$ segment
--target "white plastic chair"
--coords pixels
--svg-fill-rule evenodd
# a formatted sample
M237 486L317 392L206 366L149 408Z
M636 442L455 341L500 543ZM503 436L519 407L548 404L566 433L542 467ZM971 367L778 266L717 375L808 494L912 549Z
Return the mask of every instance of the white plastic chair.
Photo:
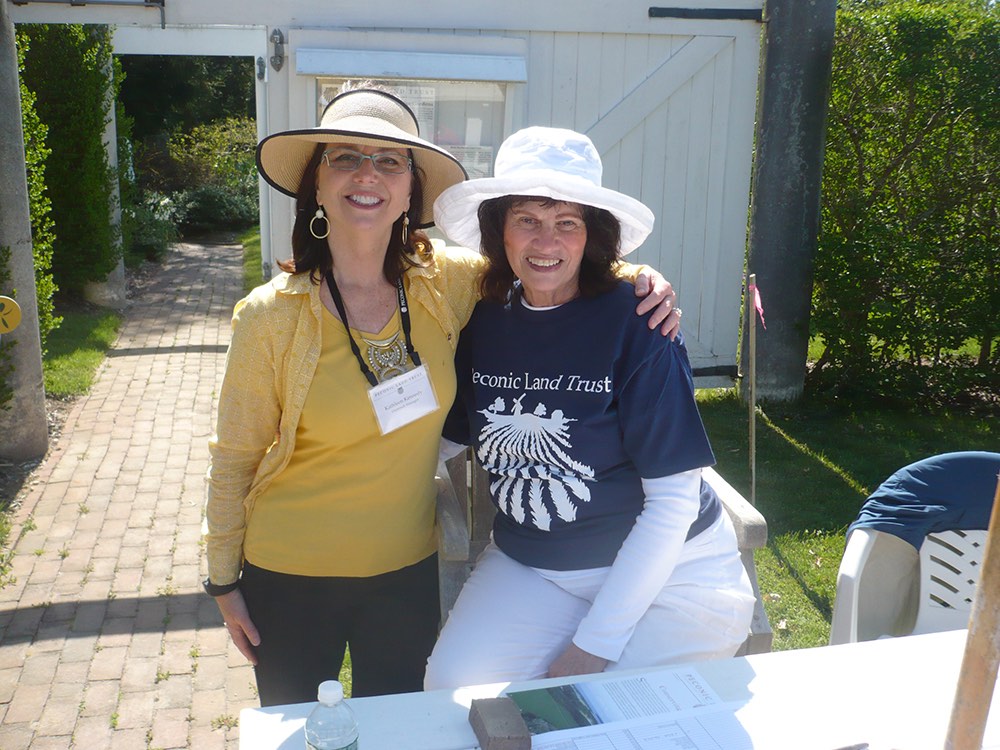
M918 552L907 542L891 534L861 527L854 530L849 536L839 570L830 637L830 645L876 639L881 637L933 632L967 627L979 571L986 530L952 530L928 534Z
M944 631L968 627L974 597L979 576L987 530L951 530L929 534L920 548L920 590L914 634Z

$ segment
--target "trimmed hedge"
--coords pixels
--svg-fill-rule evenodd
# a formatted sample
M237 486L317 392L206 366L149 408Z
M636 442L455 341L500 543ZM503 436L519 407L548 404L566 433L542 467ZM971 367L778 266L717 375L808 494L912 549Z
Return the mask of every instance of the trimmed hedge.
M119 260L120 244L118 235L109 218L114 194L113 186L117 177L109 165L103 141L105 128L109 120L109 104L116 96L115 86L108 74L113 67L110 29L100 26L34 24L19 26L19 32L27 41L22 79L27 88L35 94L38 116L48 127L48 143L51 153L46 165L46 179L56 231L52 267L59 288L79 294L86 282L105 280Z
M883 398L913 404L997 404L1000 391L1000 220L1000 102L995 89L1000 77L1000 5L972 0L884 0L847 0L838 11L823 182L822 225L815 267L812 333L821 337L826 348L806 383L815 390L829 390L852 402Z
M54 314L53 296L57 289L51 271L54 234L50 203L45 187L45 164L50 151L46 145L47 127L40 121L35 108L35 95L26 87L22 76L19 83L22 125L25 151L26 177L31 228L37 312L42 352L44 356L48 334L58 326L62 319ZM0 341L0 409L7 409L13 394L10 384L14 366L11 349L17 344L10 336ZM16 290L11 290L11 250L3 246L0 250L0 290L16 296ZM28 41L24 35L15 30L15 38L18 72L22 74Z
M22 77L20 85L22 127L24 136L26 171L32 239L37 303L42 353L44 357L48 334L60 324L62 319L55 315L53 297L58 289L52 276L53 245L55 240L54 223L51 213L51 203L46 185L46 166L51 150L46 144L48 129L40 119L36 110L36 96L26 87ZM29 42L21 33L15 32L19 71L23 71L24 57Z

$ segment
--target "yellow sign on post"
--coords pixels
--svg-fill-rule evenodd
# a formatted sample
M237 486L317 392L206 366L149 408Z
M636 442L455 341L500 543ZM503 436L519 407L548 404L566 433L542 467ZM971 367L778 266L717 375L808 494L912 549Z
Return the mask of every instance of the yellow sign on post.
M9 297L4 296L0 296L0 335L12 332L21 323L21 309L15 300Z

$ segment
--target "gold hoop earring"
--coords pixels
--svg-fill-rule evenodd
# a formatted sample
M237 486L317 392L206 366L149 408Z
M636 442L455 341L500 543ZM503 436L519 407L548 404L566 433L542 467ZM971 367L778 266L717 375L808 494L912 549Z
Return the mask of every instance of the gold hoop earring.
M403 246L407 245L408 239L408 230L409 220L408 216L404 212L403 218L401 234L401 238Z
M330 224L325 214L322 206L319 206L314 216L310 221L309 228L312 236L317 239L325 239L330 234ZM322 219L326 225L325 233L319 235L314 228L314 223L318 219Z

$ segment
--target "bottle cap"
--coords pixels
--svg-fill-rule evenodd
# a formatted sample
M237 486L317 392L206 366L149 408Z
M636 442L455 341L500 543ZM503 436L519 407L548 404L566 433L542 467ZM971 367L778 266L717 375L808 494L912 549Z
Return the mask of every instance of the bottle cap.
M320 684L318 690L318 701L325 704L334 704L340 702L343 698L343 688L340 682L336 680L327 680Z

